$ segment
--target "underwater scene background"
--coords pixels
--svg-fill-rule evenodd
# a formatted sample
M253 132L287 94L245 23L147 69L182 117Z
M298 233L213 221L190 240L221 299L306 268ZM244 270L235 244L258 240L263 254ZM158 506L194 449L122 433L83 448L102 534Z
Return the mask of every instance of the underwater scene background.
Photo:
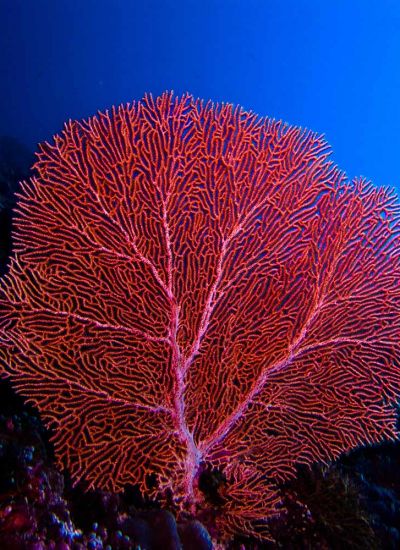
M59 549L398 548L400 545L400 442L388 441L397 432L394 408L399 394L400 8L397 2L181 1L0 1L0 275L4 278L0 297L0 548ZM195 487L205 501L194 512L185 500L187 488L178 490L180 458L184 455L179 443L169 455L175 432L163 423L127 412L134 392L140 387L139 407L176 410L182 416L177 432L199 462ZM76 371L87 369L100 395L108 383L111 397L103 415L96 409L93 424L70 422L68 407L76 398L68 381L68 362L81 345ZM301 365L295 356L305 336L312 338L307 352L322 333L338 341L357 329L357 346L335 355L334 349ZM63 304L81 314L78 328L67 322L68 335L54 340L58 346L58 366L53 370L52 331L64 330L56 319L36 317L38 304L47 303L64 313ZM312 325L324 304L302 306L318 280L333 307L326 324ZM180 379L161 369L170 361L165 350L155 343L175 342L176 354L187 352ZM285 296L274 314L275 330L262 321L281 291ZM116 455L126 455L132 470L143 473L133 484ZM143 367L141 381L129 370L142 353L149 367ZM89 395L76 418L88 418L97 394ZM344 245L349 264L334 261L328 252ZM275 365L268 384L260 358L264 352ZM340 299L358 290L363 297L342 311ZM144 266L125 268L129 250L124 237ZM141 351L141 344L131 340L144 326L146 339L155 344ZM140 437L131 444L139 460L120 441L136 430ZM152 298L147 281L153 277L166 293ZM260 277L272 278L263 291L251 281L258 268ZM81 249L83 284L71 263ZM312 369L323 361L333 365L327 378ZM221 302L232 293L230 310L218 309L217 293L221 291ZM110 111L148 96L136 110ZM72 121L111 111L82 127ZM22 189L18 183L35 175L40 184ZM199 354L206 359L197 374L189 369ZM127 337L105 331L124 330L124 322L133 324ZM375 335L381 334L380 346L364 352ZM104 332L92 333L90 313L98 309L95 327ZM173 316L165 321L168 308L182 316L174 328ZM77 287L74 300L63 285L67 280ZM73 224L85 229L81 240L72 236ZM269 270L268 250L282 269ZM218 446L210 454L201 441L213 440ZM111 271L122 287L109 290ZM67 376L60 387L53 374L62 371ZM97 447L111 443L98 463ZM287 123L261 122L252 113ZM75 453L75 435L79 433L84 445ZM289 360L279 359L288 340ZM294 360L293 375L280 374ZM222 373L214 385L212 365ZM228 438L229 419L238 423ZM375 194L373 185L393 188ZM139 224L144 234L130 240ZM253 395L244 408L240 395ZM249 223L244 239L235 237ZM77 192L63 194L64 183ZM285 235L285 244L278 247L278 235ZM325 138L333 150L327 159ZM107 434L112 416L115 434ZM279 500L270 487L279 484ZM176 226L167 217L176 211ZM136 205L135 216L125 206ZM24 311L27 295L31 312Z

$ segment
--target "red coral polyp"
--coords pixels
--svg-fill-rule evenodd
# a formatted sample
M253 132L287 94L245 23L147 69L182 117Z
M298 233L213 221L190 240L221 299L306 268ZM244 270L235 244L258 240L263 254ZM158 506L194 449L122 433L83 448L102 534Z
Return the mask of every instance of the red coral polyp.
M83 122L70 121L52 143L42 144L35 167L37 176L22 184L14 229L14 252L0 291L0 332L2 372L39 412L51 428L59 463L70 470L76 482L83 478L89 486L118 491L128 484L138 484L143 494L165 498L172 493L178 513L206 516L209 503L198 482L203 471L220 472L222 483L217 521L221 533L246 533L268 538L268 520L280 507L279 485L295 474L296 465L328 461L358 445L396 438L396 403L400 390L399 347L400 326L399 205L393 193L360 179L350 182L329 159L330 151L322 136L235 108L167 94L116 108Z

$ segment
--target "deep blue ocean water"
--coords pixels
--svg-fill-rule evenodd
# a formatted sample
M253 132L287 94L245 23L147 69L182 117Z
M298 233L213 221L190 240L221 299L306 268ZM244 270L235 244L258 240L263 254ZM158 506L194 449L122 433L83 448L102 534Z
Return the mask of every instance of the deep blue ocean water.
M64 120L86 117L113 104L139 99L146 92L158 94L169 88L179 93L187 91L202 98L237 103L262 115L267 115L324 133L334 151L334 159L350 177L363 175L377 184L400 187L399 151L400 147L400 3L396 0L340 0L336 1L300 0L0 0L0 135L13 136L33 151L37 143L48 139L61 129Z

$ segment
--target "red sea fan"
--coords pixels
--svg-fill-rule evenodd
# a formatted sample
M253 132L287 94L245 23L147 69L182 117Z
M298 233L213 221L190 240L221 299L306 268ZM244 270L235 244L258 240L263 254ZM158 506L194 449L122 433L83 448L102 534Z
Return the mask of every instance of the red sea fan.
M206 517L210 506L201 490L200 476L203 471L221 471L227 480L220 489L221 504L215 515L221 533L249 533L268 538L267 521L280 507L279 484L294 475L296 465L329 460L358 445L396 438L396 401L400 391L399 347L400 325L399 213L395 195L361 180L350 183L329 159L330 150L319 135L234 108L166 94L102 113L86 122L70 122L52 144L42 144L36 165L37 177L22 185L14 231L14 255L0 292L0 332L2 372L39 411L52 430L59 463L70 469L75 481L84 478L90 486L119 491L128 483L138 484L143 493L167 499L171 494L178 513ZM150 489L148 474L157 479Z

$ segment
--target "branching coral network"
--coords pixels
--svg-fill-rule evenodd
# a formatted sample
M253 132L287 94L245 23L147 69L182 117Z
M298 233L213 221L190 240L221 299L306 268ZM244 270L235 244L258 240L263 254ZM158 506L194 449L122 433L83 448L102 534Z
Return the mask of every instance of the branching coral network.
M100 113L86 122L69 122L62 133L40 147L35 177L22 184L15 223L13 256L0 290L0 353L2 374L10 378L17 390L38 408L51 429L59 462L70 470L75 480L84 479L90 487L118 490L133 482L149 497L172 498L178 514L211 517L221 534L246 533L268 539L268 521L280 508L279 484L295 475L296 465L330 460L359 445L396 437L396 402L400 390L399 349L400 323L399 208L395 195L360 179L350 183L329 159L330 149L319 135L235 108L167 94ZM213 509L198 484L203 471L211 468L224 474L218 509ZM147 483L149 474L155 476L155 484Z

